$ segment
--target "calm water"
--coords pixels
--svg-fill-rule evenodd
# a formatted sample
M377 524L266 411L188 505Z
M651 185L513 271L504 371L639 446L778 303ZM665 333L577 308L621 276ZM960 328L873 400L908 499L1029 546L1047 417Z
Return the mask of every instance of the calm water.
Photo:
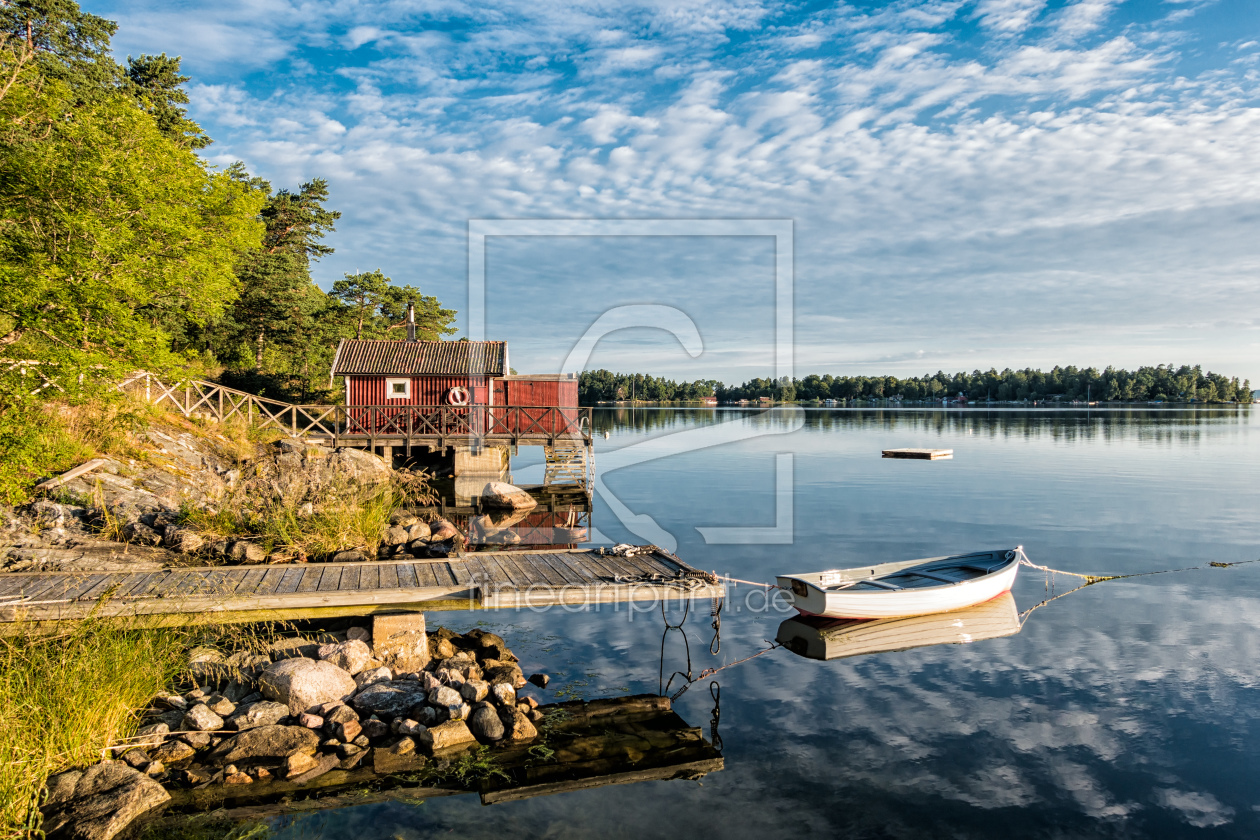
M1210 569L1206 564L1260 559L1260 421L1254 411L808 411L803 424L735 412L650 410L598 412L597 463L607 468L645 452L662 457L603 473L607 486L633 513L649 515L678 542L678 553L693 565L757 581L779 573L1022 544L1034 562L1083 573L1136 573L1199 566L1200 570L1138 577L1091 586L1034 611L1014 637L819 662L780 649L717 674L724 769L703 779L615 786L484 807L474 795L352 808L276 822L281 838L558 837L1138 837L1260 837L1260 564ZM662 665L662 615L604 608L600 612L432 613L430 623L464 627L480 622L507 635L530 670L552 673L551 695L566 688L587 697L658 691L660 674L687 667L682 634L669 633ZM743 585L732 592L723 613L720 654L710 655L710 604L697 601L685 625L694 672L755 653L774 637L783 613L748 609ZM775 525L775 454L793 452L793 545L707 545L696 527ZM707 679L684 694L674 708L708 734L714 706ZM883 461L880 449L905 446L953 447L954 461ZM1022 611L1048 596L1044 575L1024 568L1013 594ZM597 499L594 524L609 539L640 541ZM732 431L760 436L708 448L696 446L730 438ZM516 478L529 480L528 459L520 458ZM673 455L680 431L690 452Z

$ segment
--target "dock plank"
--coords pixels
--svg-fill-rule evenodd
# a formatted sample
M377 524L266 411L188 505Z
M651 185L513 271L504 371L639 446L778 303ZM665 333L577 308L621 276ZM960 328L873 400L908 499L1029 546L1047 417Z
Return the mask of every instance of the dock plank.
M296 591L301 592L309 592L317 590L319 585L320 579L325 571L323 567L319 566L308 566L305 569Z
M666 557L639 555L626 558L568 549L476 552L443 560L392 560L368 563L180 568L151 572L77 573L11 573L0 577L11 593L30 593L49 604L12 605L0 611L0 622L84 617L96 609L100 615L145 615L215 613L239 616L290 611L346 615L361 607L364 614L389 608L424 609L423 603L449 603L451 599L474 598L473 603L488 608L612 602L652 599L691 599L723 594L721 584L705 584L689 588L666 582L615 582L615 576L638 578L654 572L672 575L677 569L690 570L686 564ZM99 596L110 591L121 593L100 603Z
M286 569L281 582L276 590L277 594L287 594L296 591L297 587L307 570L305 566L299 566Z
M339 591L340 580L344 570L340 565L330 565L325 568L324 574L321 577L317 592L324 592Z

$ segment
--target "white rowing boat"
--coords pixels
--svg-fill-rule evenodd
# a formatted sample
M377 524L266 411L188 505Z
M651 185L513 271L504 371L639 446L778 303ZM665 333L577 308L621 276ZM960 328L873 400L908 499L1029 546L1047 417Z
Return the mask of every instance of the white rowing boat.
M827 660L943 644L962 644L1017 634L1021 627L1013 595L1008 592L979 605L952 612L875 620L837 619L815 616L800 616L785 620L778 629L776 641L794 653L810 659Z
M1023 554L1021 546L1013 549L923 559L812 573L776 576L779 587L791 594L794 607L801 613L838 618L877 619L921 615L958 610L988 601L1012 589Z

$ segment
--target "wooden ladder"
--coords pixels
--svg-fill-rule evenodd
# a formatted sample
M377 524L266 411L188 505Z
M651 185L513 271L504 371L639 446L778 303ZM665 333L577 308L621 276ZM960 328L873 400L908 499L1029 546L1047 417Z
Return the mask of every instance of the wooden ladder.
M588 491L591 485L591 473L594 467L593 453L590 446L581 441L558 441L553 445L545 447L545 465L544 486L559 484L575 484Z

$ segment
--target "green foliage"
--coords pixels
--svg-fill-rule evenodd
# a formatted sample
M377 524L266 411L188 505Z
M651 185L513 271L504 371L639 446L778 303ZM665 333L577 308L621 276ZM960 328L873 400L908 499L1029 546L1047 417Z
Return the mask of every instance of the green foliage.
M1250 383L1211 372L1204 373L1201 367L1160 365L1129 371L1109 367L1101 372L1095 368L1057 367L1047 372L1035 369L1011 370L946 374L942 372L903 379L890 376L854 377L813 375L794 381L796 399L804 400L825 399L861 400L899 398L909 401L932 401L963 394L971 401L1034 401L1048 400L1134 401L1165 400L1179 402L1217 402L1250 401ZM753 380L740 386L719 389L718 396L722 401L774 396L776 384L769 380Z
M181 107L190 101L181 86L190 79L180 74L180 57L169 58L163 53L158 56L143 55L135 59L128 57L127 77L133 87L132 92L146 112L153 116L160 132L180 145L191 148L204 148L212 142L198 124L187 118L186 109Z
M688 384L642 374L621 374L602 369L593 371L584 371L579 376L579 402L584 405L590 405L600 401L629 400L659 401L663 402L695 400L715 395L715 389L723 386L718 380L697 380Z
M421 295L419 289L410 285L394 286L389 278L378 269L373 271L344 275L344 279L335 282L329 296L340 302L348 319L354 326L355 339L376 339L389 338L391 331L405 329L407 303L412 302L415 308L416 338L423 340L436 340L457 330L452 325L456 311L442 308L437 298Z
M73 4L53 1L4 6L6 40L0 54L6 86L0 104L0 354L0 415L54 392L79 396L137 366L159 367L179 361L169 350L169 323L203 323L221 313L235 293L234 264L238 255L257 242L261 231L256 218L263 196L246 184L214 170L166 135L126 90L117 67L105 52L113 24L80 12ZM16 40L29 22L31 38Z

